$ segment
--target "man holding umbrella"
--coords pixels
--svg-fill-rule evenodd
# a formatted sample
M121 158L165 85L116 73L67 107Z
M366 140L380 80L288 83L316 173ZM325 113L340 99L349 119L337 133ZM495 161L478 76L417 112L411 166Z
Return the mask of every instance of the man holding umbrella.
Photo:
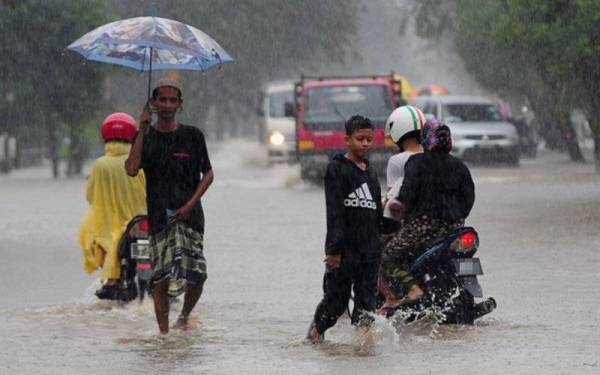
M185 294L183 308L174 327L184 329L188 326L188 317L201 295L206 277L206 262L203 252L204 216L200 200L213 181L213 174L203 133L197 128L179 123L175 117L183 102L181 84L174 79L162 78L154 84L149 105L157 115L157 122L152 127L150 108L146 107L140 116L140 129L125 165L128 175L135 176L142 168L146 176L147 200L149 222L150 246L153 268L153 288L155 311L160 333L169 333L169 289L183 279L185 286Z

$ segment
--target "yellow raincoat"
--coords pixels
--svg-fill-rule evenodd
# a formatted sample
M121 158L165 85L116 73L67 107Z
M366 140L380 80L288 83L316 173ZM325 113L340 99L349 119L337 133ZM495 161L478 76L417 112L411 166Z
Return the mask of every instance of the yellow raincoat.
M94 163L88 180L86 196L89 206L85 213L79 228L79 239L83 254L83 261L84 269L89 273L102 267L101 279L118 279L120 275L120 262L118 254L118 243L128 222L135 216L147 212L146 203L145 177L142 171L135 177L129 177L126 173L124 164L129 152L131 145L121 142L112 142L105 143L105 155L97 159Z

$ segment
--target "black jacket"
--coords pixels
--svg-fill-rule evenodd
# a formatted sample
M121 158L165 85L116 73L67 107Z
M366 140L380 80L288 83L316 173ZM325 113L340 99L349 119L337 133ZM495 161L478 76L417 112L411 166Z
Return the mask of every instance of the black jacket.
M328 166L324 181L327 213L327 233L325 247L325 254L330 255L341 255L345 261L371 261L380 257L380 242L379 238L382 214L381 197L381 188L375 170L369 167L364 172L342 154L334 155Z
M398 200L404 204L406 208L405 218L409 219L424 215L430 215L431 217L448 220L464 219L468 216L473 206L475 198L474 185L470 172L463 162L449 154L438 152L426 152L411 156L405 164L405 173L403 183L399 193Z

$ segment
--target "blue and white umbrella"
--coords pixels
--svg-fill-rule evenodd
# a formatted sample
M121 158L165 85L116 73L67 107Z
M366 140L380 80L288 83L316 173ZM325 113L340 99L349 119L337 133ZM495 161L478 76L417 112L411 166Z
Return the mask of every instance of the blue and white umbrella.
M151 70L195 70L204 71L214 66L234 61L232 57L210 36L196 28L180 22L160 17L137 17L110 23L99 27L89 32L71 44L66 48L82 55L85 59L121 65L143 71L150 71L149 84L150 88Z

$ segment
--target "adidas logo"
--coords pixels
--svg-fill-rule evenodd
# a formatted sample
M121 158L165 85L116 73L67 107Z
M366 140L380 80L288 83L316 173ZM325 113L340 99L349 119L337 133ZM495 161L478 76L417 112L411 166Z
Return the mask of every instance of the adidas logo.
M362 185L353 192L349 194L347 198L344 201L344 206L349 207L355 207L368 208L376 210L377 206L373 199L371 194L367 183L363 183Z

